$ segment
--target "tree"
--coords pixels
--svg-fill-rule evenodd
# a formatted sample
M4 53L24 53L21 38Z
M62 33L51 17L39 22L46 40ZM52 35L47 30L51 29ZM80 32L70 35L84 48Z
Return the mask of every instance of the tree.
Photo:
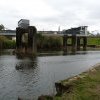
M4 25L1 24L0 27L0 31L5 29Z

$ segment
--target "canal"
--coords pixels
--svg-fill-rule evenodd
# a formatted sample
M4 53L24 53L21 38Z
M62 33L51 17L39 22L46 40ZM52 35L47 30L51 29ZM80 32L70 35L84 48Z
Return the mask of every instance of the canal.
M54 83L60 80L66 79L67 78L78 74L84 71L85 71L95 64L100 62L100 51L82 51L75 53L77 54L72 54L64 55L61 53L54 54L50 53L44 54L43 53L39 55L36 57L22 57L17 55L13 55L10 51L6 52L1 52L0 55L0 100L17 100L18 97L20 97L26 100L36 100L38 96L43 95L54 95L55 93L55 88Z

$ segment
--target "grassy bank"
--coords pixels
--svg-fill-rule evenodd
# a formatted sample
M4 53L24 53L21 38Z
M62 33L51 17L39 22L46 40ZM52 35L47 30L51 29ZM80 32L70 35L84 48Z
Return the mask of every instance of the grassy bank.
M61 84L65 87L64 89L65 89L62 94L63 95L57 96L56 97L55 95L54 100L100 100L100 64L99 64L94 67L96 68L90 69L90 70L79 75L69 79L62 81L61 80ZM68 91L68 89L66 89L66 87L70 85L71 86Z
M66 80L64 80L58 83L59 86L58 93L57 95L51 98L50 99L47 95L44 99L43 96L42 97L43 99L38 99L41 100L100 100L100 64L96 64L98 65L93 66L93 68L88 70L87 72L83 72L83 73L74 77L70 78Z
M95 37L93 38L89 37L87 41L87 44L90 45L96 45L96 46L100 45L100 38L99 37Z

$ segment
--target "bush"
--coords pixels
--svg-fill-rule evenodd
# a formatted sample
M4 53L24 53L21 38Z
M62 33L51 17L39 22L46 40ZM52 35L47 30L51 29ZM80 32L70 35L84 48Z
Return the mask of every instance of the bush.
M6 40L8 41L4 41L3 46L4 49L14 49L16 46L16 42L11 40Z
M0 36L0 49L14 49L16 45L16 42L12 40L11 40L4 36Z
M51 49L49 50L54 49L60 49L61 48L63 44L62 37L58 36L42 36L42 34L37 34L37 48L40 49Z

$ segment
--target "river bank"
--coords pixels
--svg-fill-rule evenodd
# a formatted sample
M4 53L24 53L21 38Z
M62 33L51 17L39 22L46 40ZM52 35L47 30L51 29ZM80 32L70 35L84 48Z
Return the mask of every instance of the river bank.
M95 65L92 68L85 72L83 72L83 73L68 79L61 81L57 83L55 83L56 88L57 92L57 94L53 97L51 98L47 96L46 97L45 99L42 95L42 98L38 100L100 100L100 63Z

